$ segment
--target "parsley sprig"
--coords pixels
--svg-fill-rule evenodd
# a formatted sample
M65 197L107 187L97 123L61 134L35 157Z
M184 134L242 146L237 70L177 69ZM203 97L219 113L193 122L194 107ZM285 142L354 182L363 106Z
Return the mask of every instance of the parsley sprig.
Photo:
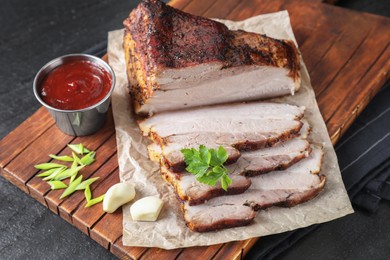
M198 150L194 148L187 148L180 150L184 156L186 165L187 165L186 170L196 176L196 178L199 182L213 186L220 180L222 188L226 191L228 187L232 182L228 175L228 171L224 165L228 157L226 150L221 146L217 150L212 148L209 149L203 145L200 145Z

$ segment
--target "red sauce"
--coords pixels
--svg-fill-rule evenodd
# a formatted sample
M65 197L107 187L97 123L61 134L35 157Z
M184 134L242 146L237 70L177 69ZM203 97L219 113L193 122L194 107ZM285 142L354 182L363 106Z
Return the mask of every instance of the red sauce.
M86 108L95 104L102 100L110 91L112 82L112 77L106 70L90 61L84 60L77 61L74 61L63 64L51 71L42 82L41 87L41 97L45 103L55 108L66 110L76 110Z

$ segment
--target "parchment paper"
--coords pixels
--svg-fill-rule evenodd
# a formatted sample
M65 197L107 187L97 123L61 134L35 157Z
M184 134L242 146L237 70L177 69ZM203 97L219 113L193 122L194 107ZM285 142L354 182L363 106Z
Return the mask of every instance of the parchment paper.
M135 183L137 195L134 201L145 196L154 195L159 196L164 202L164 207L157 222L133 222L129 210L131 204L123 206L123 244L129 246L157 247L167 249L195 246L201 246L245 239L283 232L315 224L332 220L353 212L351 205L341 178L338 162L324 122L317 105L306 67L302 60L301 67L302 86L295 95L276 99L273 101L305 106L307 108L305 116L313 128L311 135L312 142L323 143L325 153L321 173L327 176L327 182L324 189L319 196L308 202L291 208L282 208L274 207L258 212L253 224L245 227L233 228L215 232L203 233L192 232L185 225L176 196L161 177L157 164L152 162L148 159L146 146L151 142L142 136L132 116L132 108L127 88L127 81L122 43L123 30L109 32L108 47L109 62L115 72L117 80L112 99L112 103L116 133L120 178L123 183L127 181ZM239 22L220 20L232 29L240 29L268 35L275 38L295 40L287 11L258 16Z

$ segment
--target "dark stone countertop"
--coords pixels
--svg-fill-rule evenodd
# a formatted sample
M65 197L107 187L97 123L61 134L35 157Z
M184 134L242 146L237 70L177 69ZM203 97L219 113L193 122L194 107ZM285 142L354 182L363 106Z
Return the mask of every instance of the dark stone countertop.
M123 20L138 1L120 0L70 0L66 1L48 0L43 1L23 0L3 0L0 10L0 52L0 138L4 137L40 107L32 92L32 82L36 72L49 60L62 55L81 52L100 42L106 40L108 31L121 28ZM112 259L116 257L78 230L1 177L0 178L0 259ZM282 259L383 259L390 254L390 205L385 202L374 216L360 212L321 226L318 230L300 242L280 257ZM359 1L340 1L341 5L389 16L389 5L387 1L357 0Z

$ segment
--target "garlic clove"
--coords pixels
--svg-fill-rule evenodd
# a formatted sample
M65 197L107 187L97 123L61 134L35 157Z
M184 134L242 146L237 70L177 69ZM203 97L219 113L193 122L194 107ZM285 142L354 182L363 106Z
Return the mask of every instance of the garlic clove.
M109 189L106 193L103 202L103 210L108 213L112 213L118 209L121 206L133 200L136 194L134 186L134 184L126 182L122 182L124 183L118 183L109 188Z
M130 212L133 220L136 221L156 221L158 217L163 206L163 202L160 198L153 196L148 196L150 197L145 197L135 202L130 208Z

